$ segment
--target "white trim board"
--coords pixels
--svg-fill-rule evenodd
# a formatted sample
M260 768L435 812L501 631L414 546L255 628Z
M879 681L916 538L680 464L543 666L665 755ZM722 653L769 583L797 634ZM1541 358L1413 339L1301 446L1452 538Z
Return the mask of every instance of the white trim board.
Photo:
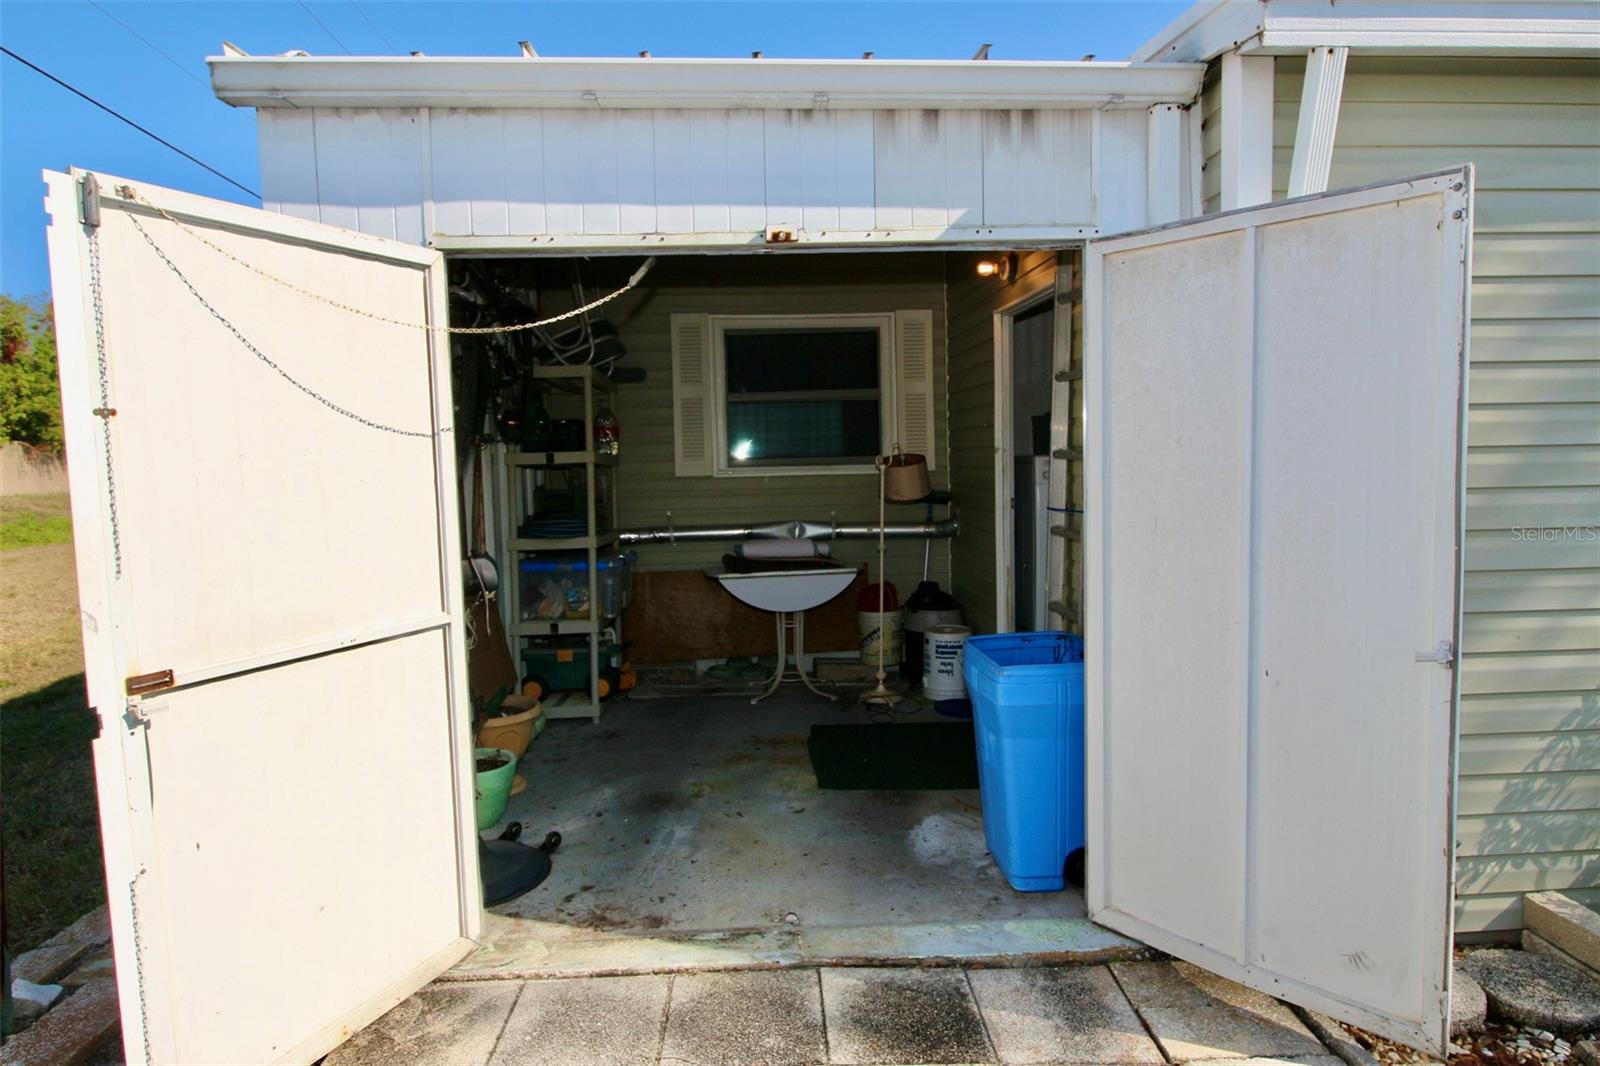
M971 109L1136 107L1167 102L1187 103L1199 93L1202 66L1174 63L878 60L622 58L213 56L208 58L214 93L227 104L262 108L307 107L644 108L737 109L788 108L827 110L905 108Z
M1262 55L1295 54L1317 46L1345 46L1367 54L1514 56L1547 55L1600 55L1600 6L1584 2L1508 2L1504 0L1442 0L1432 3L1374 1L1331 4L1319 0L1232 0L1197 3L1166 28L1133 52L1133 62L1204 62L1236 48L1242 53Z

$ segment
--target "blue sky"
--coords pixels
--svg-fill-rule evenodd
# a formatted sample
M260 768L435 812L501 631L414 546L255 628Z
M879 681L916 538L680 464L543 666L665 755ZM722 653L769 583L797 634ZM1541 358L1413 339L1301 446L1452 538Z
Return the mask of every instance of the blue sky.
M1151 0L1111 3L820 2L450 3L328 0L234 3L0 0L0 43L197 156L247 187L260 188L253 110L224 106L211 94L204 56L217 54L224 38L257 55L302 48L315 54L516 54L518 39L529 39L545 55L617 55L744 56L759 48L769 57L855 57L870 49L880 58L965 58L987 41L995 59L1121 59L1189 5ZM0 56L0 291L23 296L48 289L40 169L81 166L242 203L257 201L8 58Z

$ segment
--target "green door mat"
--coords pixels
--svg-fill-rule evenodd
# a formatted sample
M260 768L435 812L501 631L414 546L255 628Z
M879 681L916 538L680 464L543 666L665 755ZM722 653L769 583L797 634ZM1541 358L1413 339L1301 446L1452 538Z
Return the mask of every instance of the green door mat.
M974 730L971 723L907 723L875 725L813 724L806 744L819 788L837 790L919 790L976 789L979 785Z

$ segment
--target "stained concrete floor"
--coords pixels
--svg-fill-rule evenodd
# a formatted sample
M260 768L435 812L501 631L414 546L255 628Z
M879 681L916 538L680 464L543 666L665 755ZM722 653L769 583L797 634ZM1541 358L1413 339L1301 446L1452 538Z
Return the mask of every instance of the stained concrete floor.
M1013 969L825 968L543 980L435 983L397 1007L326 1058L326 1066L420 1063L577 1066L672 1064L798 1066L802 1064L1043 1063L1156 1064L1228 1060L1227 1066L1253 1066L1268 1062L1343 1066L1285 1005L1180 963L1126 962L1109 965Z
M986 851L977 791L830 791L817 788L805 744L812 723L866 723L863 710L787 692L755 706L738 697L625 700L609 705L601 722L554 721L534 743L519 768L529 788L511 800L504 820L522 822L527 842L557 830L564 838L547 883L490 914L485 949L464 965L471 976L530 976L905 958L993 958L1045 952L1061 959L1125 957L1138 946L1085 921L1079 892L1021 893L1010 889ZM947 721L908 703L899 716L904 721Z

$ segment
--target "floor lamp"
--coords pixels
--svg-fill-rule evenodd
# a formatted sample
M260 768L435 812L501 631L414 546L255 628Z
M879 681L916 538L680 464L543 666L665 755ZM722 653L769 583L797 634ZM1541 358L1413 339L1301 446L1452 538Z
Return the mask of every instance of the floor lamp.
M861 703L893 707L903 698L902 694L890 690L886 684L887 673L885 660L888 630L885 608L886 582L886 502L891 499L897 502L912 502L927 497L931 488L925 456L903 453L897 444L891 454L876 457L874 463L879 473L878 572L878 657L875 687L859 698Z

